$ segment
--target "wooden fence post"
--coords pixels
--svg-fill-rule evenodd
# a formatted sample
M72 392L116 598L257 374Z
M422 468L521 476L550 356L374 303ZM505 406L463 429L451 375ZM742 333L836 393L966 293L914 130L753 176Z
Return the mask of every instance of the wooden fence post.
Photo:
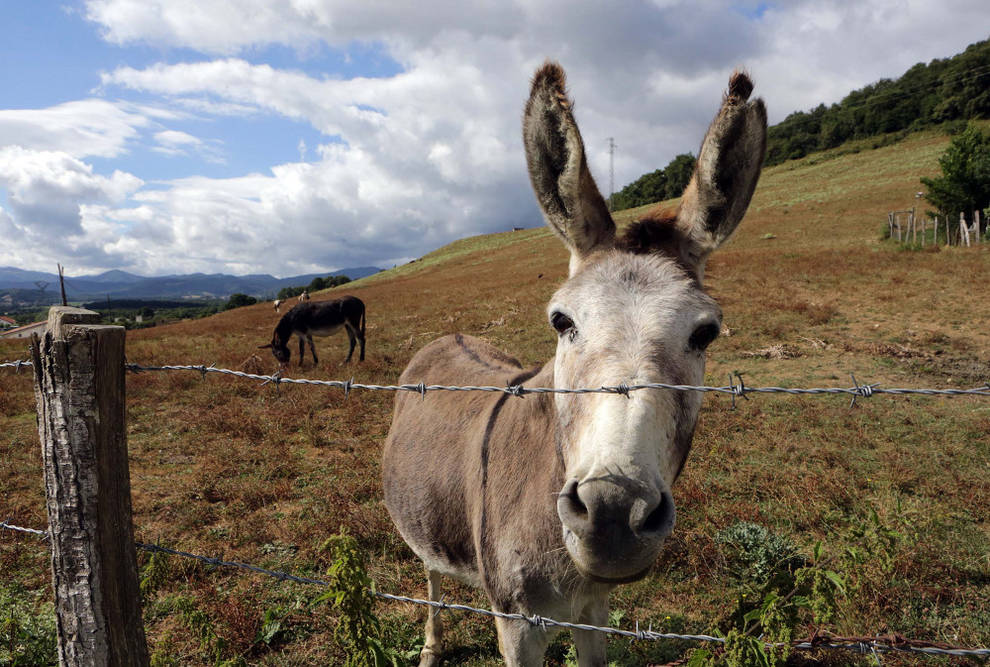
M124 327L98 325L98 312L57 305L50 310L47 331L33 346L38 425L43 457L60 665L83 666L149 665L149 660L142 620L131 513L131 503L125 427Z
M965 241L965 246L970 248L970 243L969 228L965 221L964 212L960 212L960 246L963 245L963 241Z
M974 221L973 230L975 233L975 244L981 244L980 225L981 213L979 209L974 210Z
M939 216L935 215L933 220L934 230L934 236L933 245L938 246L938 217Z

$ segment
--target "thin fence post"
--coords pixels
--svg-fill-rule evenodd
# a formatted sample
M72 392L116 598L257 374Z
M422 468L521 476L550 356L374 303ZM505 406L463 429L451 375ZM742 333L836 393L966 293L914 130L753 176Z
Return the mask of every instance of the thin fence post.
M960 245L963 245L963 240L966 247L970 247L970 242L969 229L966 223L965 219L964 212L960 212Z
M142 620L133 533L125 422L124 327L99 325L97 312L57 305L50 309L47 330L41 339L35 336L32 348L39 432L43 457L60 666L149 665L149 660Z
M975 233L975 244L981 244L980 231L980 219L981 213L979 209L975 209L974 212L974 221L973 230Z
M938 215L935 215L933 220L934 232L934 236L933 245L938 247Z

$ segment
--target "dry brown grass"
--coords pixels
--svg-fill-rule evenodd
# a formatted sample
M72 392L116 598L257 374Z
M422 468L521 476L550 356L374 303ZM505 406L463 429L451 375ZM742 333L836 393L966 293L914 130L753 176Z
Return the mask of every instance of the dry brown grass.
M986 399L875 396L850 409L847 398L757 396L731 409L726 397L707 397L690 460L676 487L679 525L649 578L618 590L612 607L675 631L709 631L735 602L715 533L741 520L760 523L804 546L820 539L837 552L871 540L857 532L872 513L904 538L889 550L890 568L869 561L852 576L859 584L835 631L871 633L888 630L957 644L990 644L990 543L986 509L990 504L990 406ZM706 382L723 385L730 372L742 373L748 385L850 386L850 378L892 386L972 387L990 379L990 247L903 252L877 240L887 210L909 206L919 176L933 173L947 138L924 133L887 148L825 159L820 156L767 169L739 235L708 264L708 289L722 304L729 333L711 347ZM392 394L303 387L262 387L245 380L192 373L145 373L128 376L131 472L137 539L318 576L328 563L323 541L344 528L364 546L379 589L424 596L421 567L393 529L381 499L378 458L391 416ZM319 299L352 293L368 305L368 361L344 367L345 337L319 340L321 367L292 368L292 375L392 384L414 351L434 337L458 331L483 336L529 365L549 360L556 344L542 308L566 272L566 253L544 229L469 239L384 275L315 296ZM339 659L332 642L333 620L328 608L308 606L319 591L238 574L172 561L167 579L145 607L151 649L187 665L207 662L170 604L184 596L209 616L229 651L253 664L327 664ZM128 334L128 360L142 364L203 363L258 372L275 370L275 361L259 351L278 318L266 303L210 317ZM30 375L0 370L0 515L32 527L46 524ZM41 591L48 586L47 559L37 542L0 531L0 573ZM486 620L452 613L454 662L497 663L493 628ZM385 606L393 645L409 647L419 638L422 610ZM256 641L266 610L283 614L292 633L272 646ZM455 585L447 599L485 606L480 593ZM0 359L26 358L26 344L1 342ZM930 658L892 657L888 664L929 664ZM625 660L660 661L649 646Z

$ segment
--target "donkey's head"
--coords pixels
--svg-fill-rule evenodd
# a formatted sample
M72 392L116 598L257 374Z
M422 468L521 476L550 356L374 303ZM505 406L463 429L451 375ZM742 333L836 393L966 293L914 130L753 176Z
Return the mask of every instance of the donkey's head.
M559 388L648 383L702 384L705 349L720 332L721 309L702 287L705 262L710 253L729 237L746 211L759 176L765 150L766 114L762 100L748 101L753 86L746 74L733 73L721 109L704 137L695 171L676 214L653 216L633 224L620 236L588 168L582 142L565 89L564 71L549 62L536 73L524 114L523 130L530 178L547 223L571 252L569 277L548 305L549 322L559 336L554 364L554 384ZM630 581L644 575L674 524L674 505L670 490L688 455L701 401L699 393L650 389L631 392L628 396L556 394L557 446L566 472L557 504L565 545L577 569L586 576L604 582Z
M283 335L277 327L273 334L272 342L266 345L259 346L259 349L265 349L270 348L276 360L283 366L289 363L291 354L287 345L290 335Z

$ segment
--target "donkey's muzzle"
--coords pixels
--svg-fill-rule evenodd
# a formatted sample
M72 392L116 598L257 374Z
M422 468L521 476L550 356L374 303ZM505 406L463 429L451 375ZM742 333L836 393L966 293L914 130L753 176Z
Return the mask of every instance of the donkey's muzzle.
M563 526L565 544L578 570L584 575L600 581L619 583L640 578L647 572L660 550L663 540L673 529L676 509L669 490L648 487L642 483L622 478L593 478L579 483L577 479L568 480L558 496L557 505L558 514Z

